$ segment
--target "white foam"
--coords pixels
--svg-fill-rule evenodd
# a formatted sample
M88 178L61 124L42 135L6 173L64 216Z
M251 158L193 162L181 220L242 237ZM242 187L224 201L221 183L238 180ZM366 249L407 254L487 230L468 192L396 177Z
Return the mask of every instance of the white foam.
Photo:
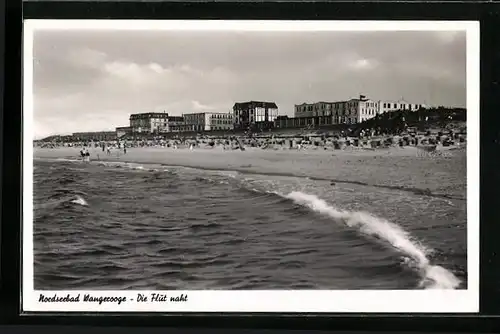
M452 273L446 269L440 266L431 265L427 256L428 250L413 240L409 234L399 226L384 219L376 217L369 213L365 212L351 212L338 210L323 200L314 195L294 191L284 197L292 200L296 203L307 207L314 211L332 218L337 221L341 221L348 226L355 228L362 233L368 235L375 236L388 243L401 252L410 257L414 261L406 261L406 264L417 270L422 277L420 287L426 288L443 289L452 289L457 288L460 284L460 280ZM409 262L414 262L417 266L411 266Z
M75 199L71 201L71 203L78 204L84 206L88 206L88 204L83 197L82 197L78 195L77 195Z
M57 158L55 159L46 159L49 160L55 160L59 161L72 162L79 162L83 161L81 159L77 159L63 158Z

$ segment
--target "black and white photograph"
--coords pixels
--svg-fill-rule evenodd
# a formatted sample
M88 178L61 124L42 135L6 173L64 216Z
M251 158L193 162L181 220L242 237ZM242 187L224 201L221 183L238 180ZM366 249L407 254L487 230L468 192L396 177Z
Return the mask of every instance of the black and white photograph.
M191 299L199 311L211 303L196 301L196 293L259 293L263 290L301 295L308 304L306 292L357 292L356 298L345 297L352 306L362 290L377 294L368 304L409 303L421 293L427 299L422 312L438 304L473 311L477 306L479 253L478 180L479 55L474 53L479 28L465 22L386 22L324 22L190 21L146 23L142 28L139 22L72 22L43 25L44 21L26 21L30 28L25 36L24 83L24 216L23 291L40 310L49 305L54 292L129 292L133 299L142 291L179 291L186 311ZM236 294L231 305L244 304L246 299ZM53 302L49 307L73 308ZM384 293L400 292L384 300ZM334 312L342 299L328 309Z

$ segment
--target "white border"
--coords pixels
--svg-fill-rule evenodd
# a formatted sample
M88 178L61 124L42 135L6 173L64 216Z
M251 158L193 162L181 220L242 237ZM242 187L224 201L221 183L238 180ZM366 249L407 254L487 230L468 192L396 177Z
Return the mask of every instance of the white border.
M25 20L24 25L24 46L23 175L23 208L22 311L107 312L314 312L406 313L448 313L479 312L479 27L479 23L470 21L219 21L171 20L167 21L111 20ZM33 32L40 29L65 30L194 30L229 31L235 30L258 31L466 31L467 37L467 207L468 290L447 290L331 291L180 291L163 291L169 296L188 295L188 301L176 303L146 302L142 303L131 302L140 293L148 295L155 291L57 291L58 296L84 294L89 293L93 296L122 296L128 300L120 305L116 303L38 303L39 295L53 296L56 291L34 291L33 272L33 112Z

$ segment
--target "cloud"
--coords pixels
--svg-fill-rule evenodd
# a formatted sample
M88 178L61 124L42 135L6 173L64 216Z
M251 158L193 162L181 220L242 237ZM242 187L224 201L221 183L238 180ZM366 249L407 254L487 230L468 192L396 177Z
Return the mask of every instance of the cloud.
M356 59L349 63L349 67L355 70L363 71L372 69L377 66L376 61L368 59Z
M37 137L56 133L111 129L128 124L129 113L165 111L173 115L192 112L207 111L228 112L236 101L263 100L276 102L282 114L292 115L294 104L324 100L344 100L361 94L380 99L396 99L404 96L409 102L443 105L465 106L465 32L321 32L317 33L223 32L197 32L41 31L34 33L34 114Z
M215 109L211 106L205 105L197 101L192 101L192 105L194 110L201 111L201 112L206 111L211 111Z

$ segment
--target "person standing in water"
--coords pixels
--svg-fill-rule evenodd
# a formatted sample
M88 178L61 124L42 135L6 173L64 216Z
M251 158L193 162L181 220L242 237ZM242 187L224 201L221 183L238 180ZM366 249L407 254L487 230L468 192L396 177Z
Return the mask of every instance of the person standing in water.
M80 150L80 155L82 159L83 162L90 162L90 154L86 147L83 147L81 151Z
M86 152L85 147L82 147L81 151L80 149L80 156L82 159L83 162L85 158L85 154Z

